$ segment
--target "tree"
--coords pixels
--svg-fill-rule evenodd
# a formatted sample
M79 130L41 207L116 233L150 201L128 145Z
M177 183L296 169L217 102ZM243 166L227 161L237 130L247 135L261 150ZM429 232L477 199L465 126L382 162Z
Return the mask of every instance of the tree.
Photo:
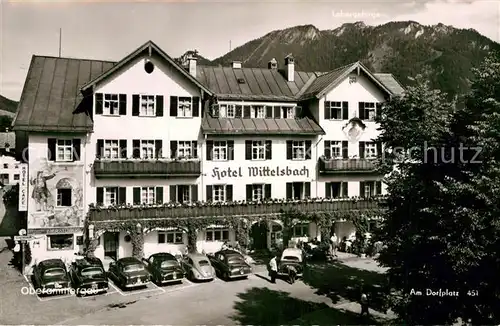
M389 195L384 221L374 236L388 245L380 252L379 262L388 268L389 285L394 291L389 304L403 322L410 324L447 324L455 322L459 318L478 324L498 323L500 318L498 310L500 293L495 277L499 275L500 224L498 220L500 213L500 166L497 162L500 157L500 106L498 102L500 95L500 65L497 57L486 60L483 67L475 72L477 78L472 87L473 91L467 98L467 107L459 110L442 93L432 90L422 78L417 78L416 86L408 89L404 97L391 100L377 119L381 126L381 134L378 140L384 142L388 150L381 163L381 168L390 174L387 180ZM475 146L483 149L477 158ZM427 295L427 291L437 292L437 295ZM440 296L439 290L446 293Z

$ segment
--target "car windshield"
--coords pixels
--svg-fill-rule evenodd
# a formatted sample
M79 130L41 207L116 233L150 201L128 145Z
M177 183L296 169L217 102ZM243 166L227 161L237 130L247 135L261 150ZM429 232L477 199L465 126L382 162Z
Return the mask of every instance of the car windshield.
M145 269L143 265L138 264L134 264L132 265L128 265L124 267L124 271L127 272L132 272L143 271Z
M166 268L171 267L178 266L178 262L174 260L165 260L161 262L161 268Z
M82 270L81 275L87 277L94 277L103 276L104 272L102 268L98 267L90 267Z
M211 264L206 260L201 260L198 262L200 266L207 266Z
M282 259L282 260L295 261L299 262L301 260L297 257L293 256L284 256Z
M49 269L44 272L44 276L49 277L62 276L66 274L64 270L65 269L59 268L51 268L53 269Z

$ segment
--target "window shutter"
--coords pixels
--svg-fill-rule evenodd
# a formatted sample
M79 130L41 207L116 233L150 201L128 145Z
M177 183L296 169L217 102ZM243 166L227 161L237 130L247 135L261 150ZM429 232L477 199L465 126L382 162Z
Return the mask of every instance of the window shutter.
M266 118L272 118L273 114L273 107L271 106L266 106Z
M344 159L347 159L348 157L348 141L342 141L342 155Z
M170 141L170 158L175 159L177 157L177 153L178 143L177 141Z
M252 158L252 141L250 140L246 140L245 143L245 160L251 160Z
M235 108L235 118L242 118L242 106L240 105L236 105Z
M140 158L140 151L141 153L140 144L140 140L133 140L133 150L132 154L133 158Z
M380 117L381 113L382 103L376 103L376 117Z
M246 201L252 201L252 192L253 186L251 184L247 184L246 187Z
M229 202L233 201L233 186L231 185L227 185L225 186L226 190L225 188L226 196L226 201Z
M341 183L342 197L347 198L348 196L348 184L347 182L343 182Z
M74 138L72 143L73 147L73 161L80 161L81 159L81 140L77 138L75 140Z
M141 188L139 187L133 187L133 204L136 205L140 205L141 203Z
M198 200L198 185L194 184L196 185L191 185L190 196L191 194L191 202L197 202Z
M365 182L360 182L359 185L360 185L359 196L363 198L365 197Z
M126 203L126 187L119 187L118 190L118 205L125 205Z
M170 185L169 188L169 194L170 202L177 202L177 186L174 185Z
M293 187L292 183L287 182L286 185L286 199L293 199L293 194L292 187Z
M47 143L48 144L47 151L47 159L50 161L55 161L56 159L56 144L57 140L54 138L48 138Z
M381 181L377 181L376 184L376 195L381 195L382 193L382 183Z
M272 141L270 140L266 140L265 143L265 159L267 160L271 160L272 158Z
M97 187L96 190L96 204L98 205L102 205L104 202L104 191L103 187Z
M287 160L291 160L292 158L292 141L286 141L286 158Z
M132 95L132 116L139 116L139 112L140 112L139 108L140 104L140 96L136 94Z
M98 139L96 145L96 158L101 158L103 154L104 140L102 139Z
M295 106L294 111L295 109L295 117L298 118L302 117L302 107L300 106ZM288 118L290 118L289 116Z
M206 201L208 202L212 201L213 197L211 196L213 195L212 191L212 187L211 185L207 185L206 188Z
M325 101L324 104L324 119L327 120L331 119L331 114L330 103L329 101Z
M96 93L95 96L95 114L98 115L99 115L103 114L103 94L101 93Z
M275 106L274 109L274 118L276 119L280 119L281 117L281 107L279 106Z
M119 140L120 154L120 158L127 158L127 140L121 139L123 140Z
M330 159L332 155L331 152L331 142L329 141L324 141L324 154L325 158Z
M378 157L382 157L382 144L381 142L377 142L376 147L377 145L377 155Z
M175 96L170 96L170 116L172 117L176 117L178 112L178 98Z
M155 140L155 156L156 158L160 158L163 157L162 149L163 145L162 144L162 140Z
M206 160L209 161L213 159L213 147L214 145L213 141L209 140L207 141L206 142Z
M126 115L127 113L127 98L126 94L119 94L119 115Z
M228 154L228 160L234 160L234 141L232 140L228 141L227 140Z
M305 140L306 157L305 155L306 160L312 159L311 158L312 142L311 140L307 140L306 142Z
M198 150L197 141L192 141L192 146L191 144L192 148L193 158L198 158Z
M332 194L331 195L332 186L330 182L326 182L325 185L325 198L331 198Z
M193 97L192 100L192 107L193 117L199 117L200 115L200 97Z
M163 187L161 186L157 186L155 190L156 204L163 204L164 201L163 196Z
M342 101L342 117L344 120L348 120L349 118L349 109L348 102L344 101L343 103Z
M246 105L243 108L243 118L250 118L250 106Z
M365 119L364 114L364 102L359 102L359 119L363 120Z
M304 185L304 198L310 198L311 196L311 183L309 182L305 182Z
M164 97L161 95L157 95L156 98L156 116L160 117L163 116L164 106Z
M267 199L271 199L272 197L271 188L271 184L265 184L264 187L264 198Z
M359 156L360 158L364 158L365 156L365 142L361 142L360 140L359 145Z

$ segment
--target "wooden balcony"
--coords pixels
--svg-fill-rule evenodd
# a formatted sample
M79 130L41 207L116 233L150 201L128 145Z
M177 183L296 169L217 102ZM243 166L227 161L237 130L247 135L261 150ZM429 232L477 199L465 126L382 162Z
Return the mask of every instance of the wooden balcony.
M104 222L134 220L193 218L212 217L222 218L239 216L243 217L260 216L269 216L278 215L291 210L298 210L302 212L308 212L312 213L337 211L341 212L358 211L364 211L369 212L378 211L382 209L381 203L385 202L384 197L378 198L370 198L366 199L360 198L356 200L350 199L342 199L332 200L328 199L293 202L280 202L274 201L263 203L225 203L220 205L208 203L185 205L168 203L163 205L144 207L90 208L88 217L90 222Z
M319 169L320 174L335 174L340 173L344 174L369 173L376 173L376 165L374 160L357 158L343 159L330 159L320 158L318 163Z
M115 177L146 177L187 176L198 177L201 173L201 162L198 160L165 160L159 159L157 160L95 160L93 166L94 174L96 178Z

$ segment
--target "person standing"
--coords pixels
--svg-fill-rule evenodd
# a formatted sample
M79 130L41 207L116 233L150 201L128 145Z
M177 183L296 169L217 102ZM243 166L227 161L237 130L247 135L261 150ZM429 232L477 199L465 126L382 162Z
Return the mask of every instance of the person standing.
M365 313L368 317L369 315L369 309L368 296L363 292L361 295L361 314L359 315L363 316Z
M272 259L271 259L269 263L270 273L271 283L276 283L276 279L278 271L277 264L277 258L275 254Z
M295 267L291 265L290 265L288 266L287 266L289 282L290 284L294 284L297 275L297 271Z
M335 233L334 232L330 239L331 245L331 255L336 257L337 255L338 238L337 237Z

